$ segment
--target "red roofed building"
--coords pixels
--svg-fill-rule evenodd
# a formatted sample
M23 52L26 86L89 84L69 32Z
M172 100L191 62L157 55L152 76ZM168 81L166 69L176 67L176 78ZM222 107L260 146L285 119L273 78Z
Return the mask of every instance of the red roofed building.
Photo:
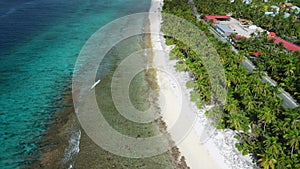
M233 45L237 42L238 42L239 39L249 39L247 37L237 34L236 34L233 39L230 39L231 44L233 44Z
M252 55L253 56L257 57L261 55L261 52L253 52Z
M276 44L283 43L283 45L287 50L296 51L300 52L300 46L296 45L281 38L277 37L274 42Z
M275 32L271 32L270 31L269 36L274 37L276 36L276 33Z
M247 37L237 34L236 34L235 38L238 39L247 38Z
M268 38L269 40L274 39L274 43L277 44L282 43L285 49L286 48L288 50L292 51L296 51L300 52L300 46L297 45L287 41L279 37L277 37L275 32L270 32L269 34L269 38Z
M206 15L205 17L204 15L204 19L206 22L210 22L208 21L213 20L213 24L217 24L218 22L218 20L227 20L231 18L231 16L212 16Z
M247 37L237 34L236 33L235 38L236 40L243 39L249 39Z
M257 57L261 55L261 52L253 52L251 56L250 55L250 59L251 59L255 61L257 60Z

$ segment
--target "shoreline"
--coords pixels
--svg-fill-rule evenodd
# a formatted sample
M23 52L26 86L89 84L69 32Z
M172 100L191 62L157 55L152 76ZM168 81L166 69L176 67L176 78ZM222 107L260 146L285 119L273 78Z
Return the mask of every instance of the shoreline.
M151 22L153 22L149 16L147 23L145 27L146 31L144 32L150 32L152 33L146 35L145 39L146 47L147 48L153 50L149 50L147 55L148 57L147 61L148 61L149 68L150 78L147 80L150 87L153 91L150 97L151 97L153 104L154 104L159 107L158 108L161 114L162 109L162 107L160 104L160 97L159 97L161 89L161 85L159 84L158 73L158 72L155 66L156 64L155 57L155 53L153 45L155 45L155 43L153 43L153 33L152 35L153 29L153 23L151 26ZM186 163L185 157L181 155L181 154L178 147L172 139L171 135L167 130L167 124L163 116L161 115L159 119L155 120L156 124L159 128L160 132L166 134L168 138L170 147L169 151L171 154L170 160L172 161L174 166L179 169L187 169L189 168L187 164ZM151 6L149 10L150 13L155 12L154 9L158 7L157 6L152 0ZM161 5L163 3L159 1Z
M178 88L177 84L171 84L175 82L162 71L157 71L157 75L158 83L160 87L160 99L162 103L162 96L164 96L167 103L173 106L166 106L161 104L160 107L165 107L164 109L165 111L162 116L164 122L166 122L167 128L172 138L182 131L177 130L177 131L172 130L173 124L179 121L178 118L182 112L181 111L180 102L182 101L178 99L177 95L183 90ZM191 169L210 168L222 168L215 164L207 151L204 147L198 144L197 137L193 129L191 129L182 141L177 145L182 156L184 156L187 164ZM176 76L177 74L173 71L168 62L168 52L172 49L165 46L163 41L161 37L159 36L160 32L160 27L161 19L160 12L162 0L152 0L153 4L151 8L151 12L159 12L159 18L152 18L151 25L151 32L155 32L155 34L152 34L151 38L153 45L153 49L157 52L154 52L154 66L159 69ZM193 119L183 119L186 126L189 121L193 123ZM182 107L189 108L189 105L182 105ZM175 78L176 82L181 79ZM182 99L187 99L186 96Z
M172 130L173 124L181 120L183 125L189 125L188 123L193 124L190 130L183 140L177 143L180 152L185 158L187 165L193 169L198 169L202 168L206 169L211 168L215 169L217 168L234 169L239 168L248 169L255 168L250 156L242 156L240 152L235 148L235 144L237 141L234 137L234 131L230 130L214 130L212 136L202 144L200 137L202 133L206 128L205 124L209 124L209 118L208 120L204 112L212 106L208 106L201 110L198 109L195 103L190 100L190 90L185 87L186 81L191 80L187 72L177 72L174 67L176 63L176 60L169 60L169 53L173 46L166 46L165 41L160 30L161 25L161 12L163 0L152 0L150 12L158 13L158 18L154 18L154 16L150 22L151 26L151 32L155 32L155 34L151 33L151 38L153 49L157 52L154 52L154 67L166 71L173 76L180 86L179 89L175 87L174 80L170 79L166 74L161 71L157 71L157 75L158 83L161 89L159 94L168 98L166 100L172 103L179 103L180 101L176 95L182 91L182 107L185 112L179 112L176 110L176 106L166 107L165 106L166 113L163 114L163 121L165 121L171 137L176 137L181 131L177 130L177 131ZM186 114L184 121L183 119L178 120L179 114ZM196 115L196 119L192 119L190 118ZM160 107L164 107L161 103ZM160 100L165 99L161 97Z
M43 139L38 148L42 151L40 155L40 159L28 166L30 168L71 168L80 166L84 166L81 161L78 165L76 165L83 156L79 154L79 149L75 157L72 152L67 151L70 147L72 143L73 136L78 130L81 131L81 128L78 123L73 104L71 86L62 92L64 96L60 102L53 104L58 104L65 105L65 107L55 113L49 123L51 124L47 130ZM94 143L91 143L91 141L83 130L80 132L79 139L80 149L83 148L84 153L86 150L84 149L93 149L97 147ZM180 161L179 156L178 150L174 147L170 147L169 154L170 152L169 160L173 162L174 166L186 166L184 161ZM161 132L166 132L166 126L164 122L160 119L155 122L159 128ZM151 49L151 39L150 35L146 35L144 41ZM152 57L148 61L149 65L153 64L153 53L149 53L147 55ZM97 158L99 154L104 155L98 152L92 152L92 156L91 159ZM149 21L144 25L145 29L150 29L150 25ZM111 155L105 155L109 161L111 159ZM158 92L152 96L157 98ZM171 142L170 140L170 145L174 145ZM69 157L72 158L65 159Z
M43 139L39 146L42 152L40 156L42 159L35 162L28 167L31 168L62 168L60 167L68 168L69 160L65 162L66 149L70 146L69 143L73 133L72 132L75 127L77 128L77 120L74 112L72 96L71 87L62 92L64 96L61 102L54 104L61 104L66 106L54 114L50 122L51 126L47 130Z
M194 125L184 140L177 145L170 150L175 161L174 162L181 168L186 168L186 166L181 166L179 162L183 159L183 163L187 163L187 166L197 169L200 168L215 168L213 169L222 168L239 168L243 165L245 169L251 168L235 161L241 161L238 151L234 151L234 145L233 131L225 130L216 132L212 139L203 144L200 144L199 137L203 128L201 122L206 122L205 110L199 110L195 104L189 100L189 89L185 89L185 83L189 80L189 74L177 72L174 67L176 61L170 61L168 55L171 48L170 46L166 46L163 37L150 34L150 45L156 50L163 51L164 53L163 57L159 53L153 52L151 64L155 67L161 67L162 70L166 70L174 75L175 78L179 83L184 94L184 98L187 102L186 106L190 107L191 111L190 113L195 113L199 114L196 122L192 121ZM70 90L64 91L65 95L61 104L66 105L67 106L55 114L51 123L52 124L46 134L45 141L41 143L40 149L47 150L41 154L44 159L33 164L29 167L38 168L52 168L69 167L70 162L78 160L80 158L76 158L64 164L63 161L65 157L65 151L69 146L69 142L72 136L71 130L75 127L78 128L77 119L73 107L72 94ZM160 71L156 71L157 82L160 89L159 94L167 97L169 102L179 102L178 97L179 89L170 86L177 86L171 82L175 79L169 79L165 74ZM170 112L162 114L162 119L157 123L162 130L165 131L170 129L176 121L178 116L173 116L172 112L176 112L176 106L170 108L160 105L161 108L167 109L166 112ZM161 35L160 28L161 19L154 21L150 19L149 25L144 26L150 28L151 32L157 32ZM150 12L161 12L163 0L152 0ZM176 133L167 131L170 135L172 137L176 136ZM227 154L219 150L220 146L226 151L228 151ZM224 142L229 145L226 147L222 147ZM230 155L230 159L223 158ZM236 154L232 155L232 150ZM83 145L83 141L79 143ZM159 100L164 99L160 97ZM85 137L83 131L83 138ZM179 159L180 156L184 158Z

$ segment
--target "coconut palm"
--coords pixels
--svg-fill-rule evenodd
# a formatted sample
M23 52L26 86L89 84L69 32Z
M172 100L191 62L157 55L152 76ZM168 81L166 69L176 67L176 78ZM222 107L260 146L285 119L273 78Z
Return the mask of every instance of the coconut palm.
M272 111L273 110L269 107L265 106L259 111L258 117L264 122L264 130L265 132L266 125L271 123L272 122L276 120L276 117Z
M269 158L269 154L259 154L257 155L261 158L259 158L258 161L260 164L264 169L268 169L272 168L270 169L275 169L275 165L277 162L274 158L270 157Z
M292 129L288 132L290 133L285 134L284 137L287 141L287 143L291 148L291 158L292 158L294 150L299 150L300 136L300 131L294 127L292 127Z
M228 45L219 42L208 32L208 25L202 21L196 22L195 18L192 18L192 13L186 11L189 7L185 1L175 0L170 1L165 1L165 8L167 13L175 14L186 19L197 26L203 31L219 54L220 58L225 70L226 78L226 82L219 82L228 88L227 102L224 107L224 112L221 112L222 116L220 127L234 129L239 137L240 146L239 150L251 153L260 166L266 169L273 168L300 168L299 153L299 133L296 132L300 130L300 109L286 109L281 106L282 100L277 96L278 92L277 88L271 87L268 83L263 84L260 80L264 71L286 89L293 91L291 93L300 98L300 59L299 54L287 51L281 46L269 41L267 33L262 33L260 38L253 37L248 40L241 39L242 43L238 43L243 51L238 54L233 53ZM275 22L275 18L264 16L260 2L255 1L255 5L245 6L239 1L231 5L227 0L210 1L208 0L194 0L198 11L204 14L225 14L230 10L235 17L247 16L258 25L262 25L276 31L284 27L278 34L284 34L289 35L288 30L290 23L275 23L284 20L280 17L277 17L278 21ZM211 99L211 95L206 91L211 91L209 76L203 63L202 57L211 57L212 53L207 49L210 49L208 45L198 44L200 57L192 51L187 51L185 63L195 78L196 86L195 88L199 94L199 98L207 101ZM254 73L250 73L239 65L241 57L255 51L261 51L262 55L258 58L256 63L260 69ZM185 45L174 40L177 46L181 56L185 55L181 52L189 50ZM195 35L191 33L189 38L192 40L202 37L199 35ZM166 29L175 29L171 23ZM251 126L251 130L247 134L249 126ZM218 77L216 73L212 75ZM298 32L296 36L300 36Z

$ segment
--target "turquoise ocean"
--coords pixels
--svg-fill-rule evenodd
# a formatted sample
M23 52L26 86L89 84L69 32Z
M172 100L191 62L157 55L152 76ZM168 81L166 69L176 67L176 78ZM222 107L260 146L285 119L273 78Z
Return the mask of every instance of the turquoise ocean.
M66 105L58 104L65 96L62 92L70 88L71 82L72 74L77 57L81 49L89 37L100 28L111 21L123 16L140 12L148 12L152 0L39 0L1 0L0 3L0 146L0 168L4 169L19 168L25 165L29 165L39 157L40 153L38 145L51 125L51 117Z

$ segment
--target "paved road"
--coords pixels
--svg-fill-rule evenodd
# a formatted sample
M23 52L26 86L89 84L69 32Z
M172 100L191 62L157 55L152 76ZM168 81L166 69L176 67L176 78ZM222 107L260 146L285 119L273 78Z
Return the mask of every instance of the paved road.
M299 106L297 102L294 100L292 96L281 88L278 89L283 93L279 94L279 95L284 101L283 106L289 108L295 108ZM244 61L240 64L243 64L251 73L255 68L254 64L248 59L248 58L244 57ZM227 40L211 27L210 26L209 30L218 40L224 42L228 42ZM192 7L192 11L193 15L198 18L199 20L201 15L197 12L196 8L193 2L193 0L189 0L188 4ZM268 76L267 75L262 78L262 82L267 82L272 86L277 86L277 83ZM238 51L235 47L231 45L232 46L232 50L238 53Z

